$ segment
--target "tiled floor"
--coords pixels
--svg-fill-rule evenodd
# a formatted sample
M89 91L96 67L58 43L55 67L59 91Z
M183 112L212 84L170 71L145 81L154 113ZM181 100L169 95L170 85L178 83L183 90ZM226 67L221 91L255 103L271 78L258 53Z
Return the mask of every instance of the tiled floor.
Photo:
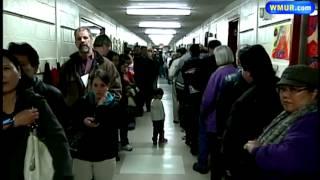
M159 85L165 92L163 99L162 98L166 112L165 129L165 135L168 140L168 143L162 146L153 146L151 138L152 134L152 123L150 117L150 113L144 113L144 116L136 119L136 129L133 131L129 131L129 139L134 148L132 152L122 151L120 153L121 160L117 163L117 171L114 180L189 180L209 180L209 174L202 175L192 170L192 165L197 159L189 153L189 149L181 139L184 134L178 124L174 124L172 118L172 109L171 86L167 84L165 80L161 79L159 81Z

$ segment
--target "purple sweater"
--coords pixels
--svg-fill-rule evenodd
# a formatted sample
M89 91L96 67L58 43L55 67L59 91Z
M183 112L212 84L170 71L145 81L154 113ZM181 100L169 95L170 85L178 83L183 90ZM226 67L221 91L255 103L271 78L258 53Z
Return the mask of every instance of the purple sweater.
M313 112L315 113L310 113L299 119L294 123L283 140L279 144L275 144L259 147L253 150L253 155L255 156L256 162L259 167L267 176L263 176L267 178L265 179L272 180L289 179L293 177L300 177L304 179L320 179L319 172L320 174L320 117L319 112Z
M217 99L220 91L221 90L224 78L228 75L236 72L238 70L232 65L225 65L227 66L222 66L220 67L211 75L206 87L206 88L202 97L201 110L203 120L206 122L206 128L207 132L211 132L215 133L216 131L216 107L215 109Z

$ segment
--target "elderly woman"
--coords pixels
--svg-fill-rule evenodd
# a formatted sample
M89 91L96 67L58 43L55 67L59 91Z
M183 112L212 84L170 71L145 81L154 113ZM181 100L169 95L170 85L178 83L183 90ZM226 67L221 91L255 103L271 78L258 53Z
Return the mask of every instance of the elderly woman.
M21 86L21 74L18 60L7 50L2 50L1 52L3 64L3 109L1 116L2 122L2 145L1 149L3 150L2 162L4 166L2 177L2 179L13 180L24 180L24 164L27 146L27 141L30 130L30 126L36 123L37 125L37 135L42 142L46 145L52 157L53 161L54 175L53 180L61 180L72 179L72 173L71 158L68 147L67 140L62 127L59 123L56 117L52 112L46 101L40 96L36 94L32 91Z
M236 72L237 70L234 65L234 57L232 51L228 46L223 45L215 48L214 53L216 61L218 67L216 71L212 73L208 82L205 90L202 97L202 102L200 108L200 128L205 128L207 134L209 145L210 152L211 156L211 179L217 179L221 178L221 168L219 159L220 155L219 151L220 147L220 143L219 143L217 135L216 118L216 105L217 99L222 88L224 78L228 75ZM194 168L197 169L197 165L194 165ZM203 142L207 139L202 139Z
M281 101L284 111L278 115L262 133L257 140L249 141L245 144L244 148L255 157L256 164L262 171L263 179L313 179L320 179L319 173L320 167L320 148L319 144L320 140L320 120L319 111L317 106L317 102L319 95L319 75L318 71L305 65L294 65L289 67L283 72L281 80L277 83Z

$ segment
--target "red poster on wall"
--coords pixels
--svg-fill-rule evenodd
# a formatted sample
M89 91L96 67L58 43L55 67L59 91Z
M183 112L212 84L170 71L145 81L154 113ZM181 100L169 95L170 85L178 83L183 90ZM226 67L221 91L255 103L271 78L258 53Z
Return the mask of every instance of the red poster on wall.
M291 24L286 24L288 25L284 25L276 26L274 30L274 41L272 53L272 58L277 59L289 60L290 54L291 35Z
M308 63L311 67L315 68L320 69L319 55L318 51L319 47L318 40L318 16L309 16L308 18L306 36L307 34L307 48L306 55L308 58Z

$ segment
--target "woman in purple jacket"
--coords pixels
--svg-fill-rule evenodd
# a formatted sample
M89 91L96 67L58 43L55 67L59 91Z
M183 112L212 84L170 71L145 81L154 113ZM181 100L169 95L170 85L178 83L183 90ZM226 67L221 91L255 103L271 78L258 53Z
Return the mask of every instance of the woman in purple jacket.
M208 82L205 90L202 97L202 101L200 109L200 128L206 128L199 131L206 130L209 145L209 149L211 156L210 160L211 168L210 166L211 174L211 180L218 179L220 178L222 171L221 173L219 158L219 151L220 147L217 136L216 121L216 105L217 99L222 88L222 84L225 77L230 74L235 73L237 70L234 64L234 57L232 51L228 46L222 45L215 48L214 53L216 61L218 67L216 71L212 73Z
M284 111L277 116L262 133L257 140L248 141L245 145L244 148L255 157L256 164L260 169L262 173L261 179L269 179L276 180L293 179L316 180L320 179L320 120L320 116L317 104L319 97L319 72L305 65L294 65L288 67L283 73L281 79L278 83L278 90Z

